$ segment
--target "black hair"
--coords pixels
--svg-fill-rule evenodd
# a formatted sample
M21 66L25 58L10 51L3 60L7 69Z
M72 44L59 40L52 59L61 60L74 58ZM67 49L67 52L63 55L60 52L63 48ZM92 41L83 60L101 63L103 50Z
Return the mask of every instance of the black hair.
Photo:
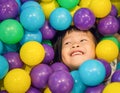
M82 31L74 26L70 26L67 30L63 31L57 31L56 35L55 36L52 41L54 52L55 54L53 62L61 62L62 61L61 56L62 42L62 40L66 33L67 31L69 33L73 31ZM90 31L93 35L93 37L95 41L94 41L96 45L100 40L101 34L97 33L98 32L94 29L96 28L92 28L89 30L86 31ZM84 30L84 32L85 32L85 31Z

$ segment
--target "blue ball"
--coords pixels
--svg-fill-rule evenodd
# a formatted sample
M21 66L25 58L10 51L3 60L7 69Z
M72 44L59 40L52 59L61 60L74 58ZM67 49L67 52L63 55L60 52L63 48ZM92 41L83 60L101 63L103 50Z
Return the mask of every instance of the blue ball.
M30 31L32 31L40 29L44 24L45 20L45 16L43 12L40 8L34 7L30 7L28 8L27 8L21 12L20 17L20 21L24 28Z
M117 65L116 69L119 70L120 68L120 62L118 62Z
M5 59L6 58L0 55L0 79L4 79L3 78L7 73L9 69L9 65L7 60Z
M21 7L21 11L22 11L27 8L34 7L36 7L42 9L39 3L35 1L28 1L24 3L23 3Z
M84 93L87 87L85 84L83 84L80 78L80 74L79 74L78 70L75 70L69 73L72 75L72 76L74 80L74 85L72 89L71 93Z
M0 40L0 54L2 54L3 50L3 44Z
M57 30L61 31L66 29L71 25L72 21L72 17L70 13L67 9L63 8L56 8L50 15L50 16L49 20L52 27Z
M37 41L41 43L42 41L42 34L39 30L34 32L30 32L26 30L24 35L21 41L20 42L21 45L29 41Z
M85 61L82 65L81 63L81 66L79 68L79 70L78 70L80 74L80 79L81 77L82 82L88 86L95 86L99 84L104 81L106 73L105 67L104 66L100 61L93 59Z

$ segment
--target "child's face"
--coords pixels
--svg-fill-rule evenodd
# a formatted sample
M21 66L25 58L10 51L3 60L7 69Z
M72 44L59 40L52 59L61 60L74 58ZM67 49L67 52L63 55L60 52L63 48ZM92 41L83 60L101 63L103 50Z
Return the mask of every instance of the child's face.
M85 61L89 59L91 59L95 58L95 43L92 33L89 31L85 32L79 31L73 31L69 33L66 33L66 34L62 41L62 52L61 50L62 61L72 70L76 69Z

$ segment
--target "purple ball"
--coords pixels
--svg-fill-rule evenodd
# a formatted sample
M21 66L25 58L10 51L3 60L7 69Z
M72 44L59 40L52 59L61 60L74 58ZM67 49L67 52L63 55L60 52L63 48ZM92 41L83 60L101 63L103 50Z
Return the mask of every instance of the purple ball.
M116 6L112 4L112 8L109 15L117 17L116 16L118 15L118 11L116 7L114 7Z
M55 62L55 63L51 65L51 67L53 70L54 71L64 70L69 72L69 69L68 68L64 63L60 62Z
M113 74L111 78L111 82L120 82L120 70L116 70Z
M9 64L9 68L10 70L16 68L22 68L24 63L22 61L20 58L19 54L16 52L8 52L3 55L7 60Z
M39 89L38 91L38 89L31 86L27 91L26 93L41 93Z
M118 32L119 28L119 23L116 17L112 16L108 15L110 16L106 16L106 17L99 20L98 25L98 29L99 33L100 33L104 36L108 35L112 35Z
M19 7L16 1L17 0L3 0L1 1L0 2L0 20L4 20L10 18L14 18L18 15L19 11Z
M76 11L73 17L73 20L74 24L78 29L83 30L87 30L91 28L91 26L92 28L95 22L95 17L93 13L87 8L80 8L80 9Z
M50 64L54 57L54 51L52 46L51 48L51 46L47 44L43 44L43 46L45 50L45 56L43 62L43 63L48 64Z
M52 70L48 65L44 64L41 64L34 66L31 70L30 74L32 83L33 86L40 89L41 88L45 88L48 82L48 79L51 74L52 74Z
M44 24L40 29L40 30L42 34L43 40L48 40L49 38L49 40L53 38L55 36L56 32L50 25L48 21L46 20Z
M5 90L1 90L0 93L9 93Z
M120 34L120 16L118 16L118 19L117 17L119 24L119 29L118 33Z
M109 77L111 74L112 69L111 68L110 64L106 61L102 59L97 59L104 65L106 72L106 74L105 79L109 78Z
M48 85L52 93L70 93L72 89L74 82L73 78L72 77L69 72L62 70L58 71L55 71L49 78Z
M102 93L103 90L105 86L104 84L102 84L92 87L88 87L85 92L86 93Z

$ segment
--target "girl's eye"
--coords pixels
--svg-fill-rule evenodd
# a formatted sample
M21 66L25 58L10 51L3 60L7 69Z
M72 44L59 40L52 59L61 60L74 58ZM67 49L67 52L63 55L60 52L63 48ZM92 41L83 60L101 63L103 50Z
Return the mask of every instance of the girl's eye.
M67 45L71 44L71 42L67 42L63 45Z
M82 40L79 41L81 42L88 41L86 39L82 39Z

